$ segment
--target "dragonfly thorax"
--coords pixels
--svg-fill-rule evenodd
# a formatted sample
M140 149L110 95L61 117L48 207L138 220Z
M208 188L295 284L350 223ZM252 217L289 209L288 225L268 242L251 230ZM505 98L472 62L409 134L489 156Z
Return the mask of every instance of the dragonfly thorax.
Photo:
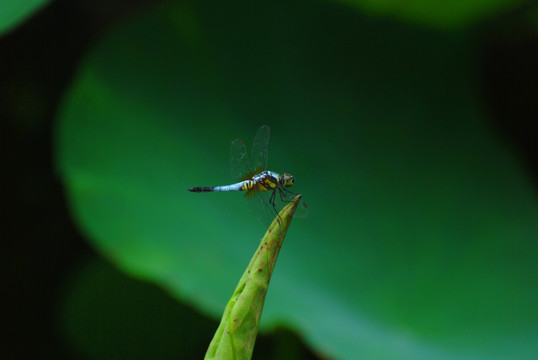
M291 174L287 173L280 175L271 171L266 170L254 176L253 176L252 180L254 184L252 185L262 185L258 188L261 190L269 190L274 189L278 187L288 187L292 186L294 182L294 178Z

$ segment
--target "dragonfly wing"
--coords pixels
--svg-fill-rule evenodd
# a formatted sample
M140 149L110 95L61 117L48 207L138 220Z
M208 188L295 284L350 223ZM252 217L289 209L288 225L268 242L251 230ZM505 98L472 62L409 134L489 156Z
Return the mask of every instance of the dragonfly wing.
M254 174L252 166L248 157L246 147L244 143L241 139L236 139L231 143L230 152L230 162L231 176L233 181L236 182L248 179L250 179Z
M277 215L275 211L269 201L272 191L264 191L250 190L245 194L245 198L251 212L258 220L261 223L265 226L268 227Z
M255 217L265 226L269 226L283 207L287 205L297 195L284 189L283 191L277 189L272 199L271 197L274 191L258 191L254 190L248 191L245 195L249 208ZM305 202L301 199L296 209L294 216L296 218L305 218L308 213L308 207Z
M267 169L268 153L268 146L270 135L270 128L268 125L264 125L259 128L255 136L252 147L252 153L251 151L253 169L255 173L259 173Z

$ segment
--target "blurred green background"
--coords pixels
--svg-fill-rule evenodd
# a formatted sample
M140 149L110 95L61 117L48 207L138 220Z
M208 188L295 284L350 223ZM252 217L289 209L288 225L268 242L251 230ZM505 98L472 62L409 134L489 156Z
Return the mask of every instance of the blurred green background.
M148 1L110 1L0 2L0 61L5 74L1 89L7 166L7 249L4 264L8 291L6 315L11 333L1 350L5 358L157 359L202 358L224 306L264 232L238 193L193 194L185 188L230 183L228 150L232 140L240 136L249 145L261 124L270 124L269 169L292 172L309 208L308 218L294 220L283 246L267 298L254 359L528 359L538 357L538 234L536 121L538 8L524 1L458 1L433 6L428 2L367 1L231 2L192 1L172 2Z

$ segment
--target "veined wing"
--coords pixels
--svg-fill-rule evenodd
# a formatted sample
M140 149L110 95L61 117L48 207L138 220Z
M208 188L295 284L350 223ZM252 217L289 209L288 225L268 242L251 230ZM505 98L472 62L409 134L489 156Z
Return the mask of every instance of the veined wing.
M250 210L253 214L263 225L268 227L282 209L282 208L292 201L296 194L284 188L280 188L273 191L261 191L253 190L249 191L244 195ZM296 209L294 216L296 218L305 218L308 213L308 205L301 199Z
M258 174L267 169L268 153L268 146L270 135L270 127L267 125L262 125L258 130L256 134L253 142L251 154L252 160L253 169L256 174Z
M252 213L258 220L262 224L267 228L272 222L277 214L273 208L269 201L272 191L262 191L252 190L245 193L245 198L249 208Z
M241 181L252 178L254 171L248 157L246 147L242 139L236 139L231 143L230 152L230 162L231 176L233 181L236 182Z

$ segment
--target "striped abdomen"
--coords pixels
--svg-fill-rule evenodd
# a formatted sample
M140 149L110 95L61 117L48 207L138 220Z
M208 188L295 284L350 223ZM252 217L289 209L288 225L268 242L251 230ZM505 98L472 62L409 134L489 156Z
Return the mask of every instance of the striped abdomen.
M250 180L246 180L244 181L230 185L211 187L195 187L187 189L192 192L211 192L234 191L247 191L252 189L255 185L254 181Z
M192 192L212 192L235 191L249 191L253 189L261 191L265 191L272 190L278 187L281 180L280 176L273 172L269 171L265 171L261 173L256 175L252 179L239 182L234 184L222 186L210 187L195 187L187 189Z

